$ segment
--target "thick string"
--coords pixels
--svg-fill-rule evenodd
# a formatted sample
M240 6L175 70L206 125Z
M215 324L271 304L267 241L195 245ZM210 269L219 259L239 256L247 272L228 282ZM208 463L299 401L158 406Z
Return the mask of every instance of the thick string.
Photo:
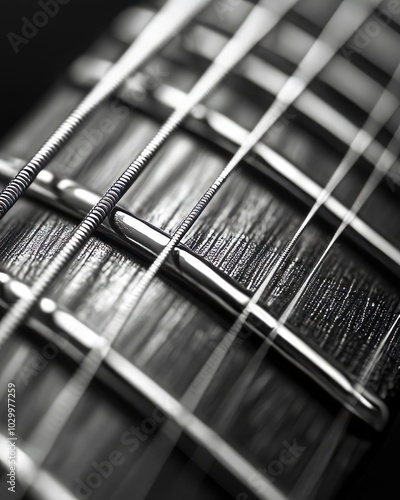
M186 2L179 0L168 0L165 5L148 24L128 49L76 108L62 123L33 157L9 183L0 194L0 219L10 210L24 192L35 179L39 172L48 165L51 160L69 139L80 125L87 119L96 108L115 92L125 79L135 71L148 59L159 50L203 9L209 4L212 0L193 0Z

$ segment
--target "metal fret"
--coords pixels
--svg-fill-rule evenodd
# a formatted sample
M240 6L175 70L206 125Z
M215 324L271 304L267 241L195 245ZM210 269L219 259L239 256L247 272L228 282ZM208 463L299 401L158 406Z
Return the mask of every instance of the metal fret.
M321 74L320 79L331 86L340 93L362 108L365 113L369 113L371 104L376 101L379 96L385 89L374 80L355 66L348 64L342 56L335 56L330 64ZM351 142L357 128L347 117L337 112L334 107L308 88L293 106L299 111L347 145ZM250 54L234 72L263 89L275 97L287 76L283 71L257 56ZM209 60L213 58L213 45L218 46L226 37L205 27L198 27L193 30L195 39L199 41L188 50ZM392 94L387 97L387 107L394 109L398 106L398 99ZM215 38L215 44L205 43L205 41ZM352 86L345 85L347 81L352 81ZM282 50L284 56L288 58L289 54ZM375 152L377 158L381 152ZM292 29L296 29L296 27L289 25ZM364 92L360 90L367 86ZM354 89L358 89L357 96ZM344 73L347 78L342 78ZM290 32L287 36L293 36Z
M323 82L327 84L354 103L368 114L371 103L377 100L383 89L382 85L367 73L347 61L342 52L335 56L330 63L320 75L319 79ZM296 64L299 58L298 49L304 46L311 45L313 38L310 34L290 22L285 22L280 25L279 36L269 49L292 63ZM396 102L395 95L392 102Z
M193 291L197 294L204 294L217 310L222 310L224 314L235 318L248 302L249 296L245 290L188 249L185 245L180 245L172 254L166 265L166 272L173 274L174 278ZM286 326L280 326L272 347L316 382L329 394L351 410L351 403L355 397L353 382L344 372L323 354L319 352L302 340ZM136 254L148 259L158 255L170 240L170 235L148 224L121 208L116 208L109 220L98 229L110 238L117 244L124 246ZM72 181L66 180L59 181L49 172L42 172L27 191L36 198L52 205L68 214L79 218L100 196ZM368 394L355 414L374 427L379 428L383 426L387 416L386 408L374 395ZM276 326L278 321L258 305L254 305L246 325L264 340ZM0 297L15 296L20 287L5 274L0 275ZM60 313L47 316L47 320L57 332L66 318ZM87 348L92 347L82 337L79 341ZM0 175L4 163L0 161ZM86 335L86 339L92 339L91 335Z
M385 26L385 19L380 20L383 22L377 21L377 14L382 4L381 0L374 11L362 24L357 32L354 33L355 37L351 37L347 42L346 47L343 48L343 52L349 59L354 54L359 54L371 64L388 75L392 75L400 61L394 56L399 53L396 49L398 41L396 33L389 24ZM395 14L398 14L398 6L397 2L393 2L392 6L387 5L388 9L384 9L389 13L390 18L393 19ZM307 20L310 12L310 7L304 9L304 4L301 4L297 10L299 15ZM361 34L362 42L357 44L356 36ZM387 53L392 49L392 52Z
M240 479L253 493L259 493L254 482L262 481L264 489L263 498L284 499L280 492L248 462L211 429L202 422L181 402L175 399L162 388L107 344L107 339L101 338L70 315L68 323L63 316L61 332L67 336L76 335L75 341L91 351L101 353L102 359L98 361L109 366L111 357L113 370L127 382L129 386L143 395L169 414L174 422L204 448L229 471ZM387 407L372 394L363 390L359 391L356 383L276 320L256 304L252 304L250 314L263 324L257 329L250 325L258 335L268 335L267 331L276 330L273 347L284 356L314 379L348 409L377 429L382 428L387 418ZM245 294L182 245L172 250L168 263L168 271L178 275L183 282L201 289L205 294L209 293L214 301L234 314L249 302ZM158 255L170 244L170 237L117 207L104 226L104 232L141 254ZM84 213L101 198L70 180L59 181L47 171L30 189L39 197L46 198L54 205L68 203L67 211ZM5 289L4 299L14 290L15 300L34 297L30 289L19 285L9 276L0 273L0 290ZM38 313L29 318L29 324L37 329L41 322L40 316L56 313L58 318L68 312L58 310L56 304L49 308L49 299L41 299ZM374 241L373 246L399 264L399 251L385 246L385 239L361 227L361 231ZM322 190L318 185L299 172L304 177L302 182L307 184L308 188L300 187L304 193L313 192L318 197ZM37 488L44 473L35 464L35 471L28 483ZM274 152L269 148L258 145L254 149L259 154L274 156ZM328 200L326 205L337 217L338 207L336 200ZM205 116L225 120L222 116L207 110ZM340 204L345 215L347 209ZM49 325L48 318L42 324ZM361 402L358 408L354 401ZM335 206L328 207L328 201ZM239 134L247 132L239 129ZM159 405L160 400L164 406Z
M291 106L311 120L318 126L330 133L347 147L349 147L358 130L357 126L310 90L306 89ZM278 93L282 83L287 77L283 72L255 56L249 55L241 66L236 67L233 72L238 74L274 96ZM84 56L71 68L70 75L72 82L80 86L91 85L96 76L100 76L99 70L105 69L110 62L96 57ZM374 140L369 148L362 154L370 163L374 164L383 152L384 148L378 141ZM175 95L174 108L176 104L175 100L179 93L182 99L182 91L162 83L154 93L153 97L163 100L167 103L166 96L161 95L167 88L172 88ZM136 88L135 82L128 79L125 86L118 94L122 99ZM368 133L365 140L369 140ZM140 107L143 103L138 103Z
M113 388L117 395L128 401L132 400L132 391L141 394L145 399L164 413L182 429L189 437L206 450L227 470L237 478L248 490L257 493L256 485L262 483L265 499L287 500L285 496L277 490L267 477L243 457L218 434L183 406L181 402L175 398L132 363L111 347L103 362L104 369L99 370L96 375L97 379ZM52 342L65 354L79 364L88 350L101 348L106 342L104 338L89 328L65 310L59 308L55 302L48 298L43 298L38 305L38 311L31 315L28 321L28 326L45 339ZM7 308L16 300L30 294L30 288L5 273L0 273L0 305ZM38 469L36 463L23 453L24 465L18 472L21 478L26 480L27 485L33 484L34 491L43 494L43 486L50 485L52 478L44 470ZM124 384L115 384L115 375ZM69 500L75 500L73 496L67 498ZM43 496L43 500L49 497Z
M187 120L183 126L196 133L202 132L203 136L226 148L225 138L235 145L240 145L249 131L222 114L202 105L202 112L194 114L195 124ZM254 146L253 150L260 158L286 181L293 185L305 195L315 201L319 196L323 188L310 178L297 167L264 143L260 142ZM336 136L350 146L359 129L313 94L307 90L296 100L295 107L314 119L316 112L322 122L333 131L332 127L335 122ZM356 235L356 239L367 243L362 247L397 275L400 273L400 252L397 248L360 218L355 217L350 226ZM158 105L166 106L168 110L177 108L184 98L186 93L163 82L149 98L158 104L153 107L148 101L139 103L139 107L154 114ZM106 61L95 58L89 58L85 57L85 64L79 63L80 72L76 66L73 72L75 83L82 85L87 84L94 79L97 73L96 68L103 66ZM338 219L342 220L347 210L345 206L334 197L330 197L323 206ZM363 154L367 160L374 164L384 150L383 146L373 138L371 145ZM135 84L132 80L128 80L124 88L117 95L129 105L129 101L125 98L135 89ZM395 160L394 155L389 151L386 156L387 164L392 165ZM264 172L268 170L267 166L258 164L257 168ZM371 140L366 132L365 141ZM269 82L268 78L264 78L263 82ZM334 122L337 116L339 121Z
M376 101L383 91L383 86L372 77L356 66L348 63L342 52L335 56L330 63L319 75L319 79L353 102L365 112L369 114L371 103ZM313 36L289 21L283 20L277 29L276 37L266 43L261 41L260 46L265 47L272 52L297 65L303 54L312 44L316 40ZM279 89L277 85L285 79L287 75L266 61L250 53L242 64L235 69L236 73L264 88L272 95L276 95ZM183 49L189 52L211 60L215 57L216 48L226 43L227 36L216 28L196 22L187 31L187 40L193 40L193 44L183 42ZM151 18L154 13L149 7L137 7L125 11L123 22L119 22L113 30L113 36L124 43L131 43L140 30L132 30L136 16ZM309 117L318 124L322 123L324 128L331 126L333 135L337 135L346 145L349 138L343 131L343 122L339 121L337 126L330 124L331 119L323 121L323 113L317 112ZM306 91L299 99L307 102L299 104L301 111L307 116L313 103L307 103L309 99L321 99L310 91ZM72 72L85 72L85 67L78 62L72 66ZM393 94L388 106L396 107L398 103L396 96ZM343 120L343 116L336 112L334 119ZM263 76L268 72L268 78ZM90 67L90 55L88 61Z
M317 200L324 189L293 164L261 141L254 146L253 150L269 166L283 178L313 200ZM400 250L398 249L360 218L356 216L349 225L367 244L364 248L368 251L369 247L373 248L372 255L377 258L393 272L400 274ZM204 126L204 136L218 143L217 138L226 139L237 146L241 144L249 131L220 113L203 106L201 115L195 115L195 119ZM182 98L182 92L175 88L162 84L153 97L159 103L174 109ZM348 209L332 195L325 201L324 206L329 212L341 221ZM367 149L365 156L370 155L374 145L377 149L373 154L384 151L384 147L373 140L371 148ZM390 151L386 151L384 162L385 167L394 163L395 157ZM185 126L197 133L198 127L191 127L191 123L186 123ZM265 173L268 167L264 164L258 168ZM225 144L222 140L219 145L224 146Z

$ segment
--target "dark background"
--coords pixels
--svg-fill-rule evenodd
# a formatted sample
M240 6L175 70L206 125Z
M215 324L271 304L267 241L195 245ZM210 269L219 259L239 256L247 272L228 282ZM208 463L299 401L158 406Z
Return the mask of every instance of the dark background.
M58 13L48 21L28 43L19 45L19 52L16 54L7 36L11 32L20 35L23 23L22 17L26 16L30 21L38 10L42 10L37 0L0 0L0 40L1 74L0 82L1 100L0 139L26 113L64 71L73 60L87 48L110 23L113 18L125 7L130 6L135 2L127 0L71 0L64 5L60 5ZM385 499L400 498L398 493L400 454L400 417L398 416L377 453L366 469L360 473L360 478L346 496L347 500L363 500L371 498L380 498Z
M47 25L39 29L37 34L25 44L18 45L19 52L16 54L7 36L10 32L20 35L24 23L21 18L25 16L31 21L36 12L43 10L37 0L0 0L0 47L1 75L0 79L1 101L0 138L20 118L24 115L35 102L52 84L56 78L62 74L65 69L110 23L113 18L125 7L130 6L135 2L131 0L63 0L66 4L60 5L58 13L48 20Z

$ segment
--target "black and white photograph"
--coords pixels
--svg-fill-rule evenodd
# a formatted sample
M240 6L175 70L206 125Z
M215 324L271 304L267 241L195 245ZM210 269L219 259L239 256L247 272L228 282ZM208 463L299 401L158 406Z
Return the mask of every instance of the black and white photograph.
M2 0L0 7L1 114L0 123L0 500L393 500L400 495L400 0Z

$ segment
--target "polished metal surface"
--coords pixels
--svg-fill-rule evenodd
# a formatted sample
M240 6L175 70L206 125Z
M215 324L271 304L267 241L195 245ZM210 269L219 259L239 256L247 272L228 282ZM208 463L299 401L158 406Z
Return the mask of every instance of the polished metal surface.
M320 124L326 124L329 128L334 127L340 139L344 140L350 148L352 142L358 142L357 152L366 157L369 161L374 162L381 156L384 150L381 144L375 141L373 137L363 130L361 140L357 136L357 129L341 115L336 112L326 104L306 90L295 103L296 107ZM205 137L224 146L224 139L235 145L241 145L249 131L229 118L215 110L202 106L201 110L195 109L195 123L189 121L184 124L188 129L201 134ZM321 196L323 188L291 162L263 142L257 142L252 150L261 158L263 164L255 166L263 172L267 170L267 165L307 196L316 202ZM351 229L365 242L365 249L378 259L394 273L400 275L400 250L357 215L352 220L350 224ZM162 82L151 97L157 105L162 105L170 109L176 109L186 95L179 89ZM96 68L108 62L84 57L72 72L73 79L77 84L85 86L96 78L97 73ZM342 220L348 209L332 194L323 203L324 207L337 219ZM135 87L135 83L128 80L125 87L119 94L120 98L130 103L126 96L130 94ZM392 151L387 151L383 159L386 168L391 167L396 159ZM395 111L385 101L384 106L387 112L391 113ZM262 79L264 83L275 80ZM301 97L306 98L303 106ZM310 96L310 101L305 97Z
M360 418L376 429L382 429L388 417L388 411L384 404L372 394L364 389L359 393L355 386L356 382L351 380L340 368L333 365L331 360L319 353L282 324L278 325L278 321L257 304L251 304L250 318L245 323L262 338L267 337L276 328L276 338L270 343L271 347L304 372L333 397ZM168 259L166 270L185 285L194 290L196 294L204 294L214 305L217 310L221 308L227 314L236 317L247 305L250 299L247 293L214 269L183 245L175 249ZM170 236L120 208L116 208L105 225L99 227L118 244L127 243L130 250L149 259L160 254L170 240ZM33 196L77 217L86 212L99 196L72 181L64 180L58 181L47 171L30 189ZM0 164L0 174L5 174L4 168L6 161L4 157ZM81 335L79 342L88 347L85 335ZM63 322L57 322L57 331Z

